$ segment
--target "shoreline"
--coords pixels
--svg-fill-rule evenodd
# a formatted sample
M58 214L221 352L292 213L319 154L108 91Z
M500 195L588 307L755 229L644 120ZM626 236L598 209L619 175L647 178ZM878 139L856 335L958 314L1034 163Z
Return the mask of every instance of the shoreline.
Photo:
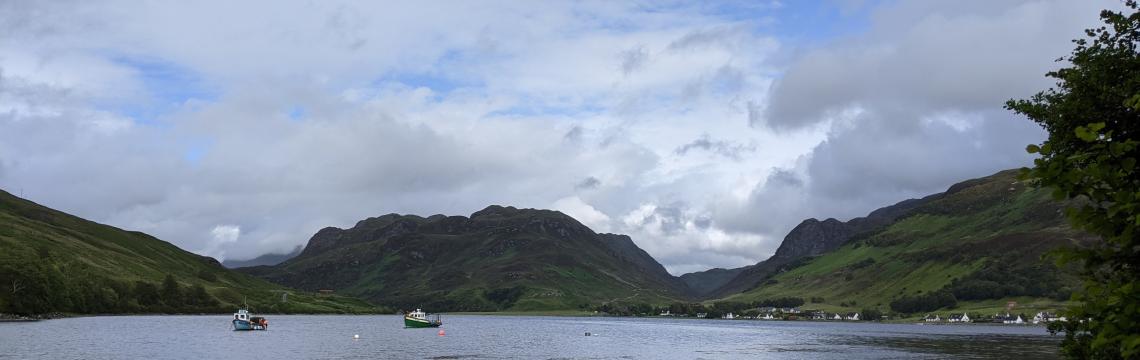
M883 324L927 326L981 326L1004 327L1047 327L1046 323L1036 324L1031 323L1019 324L1008 324L985 322L957 323L939 322L926 322L909 320L866 321L845 321L823 320L772 320L750 319L716 319L689 317L655 316L618 316L600 315L575 311L510 311L506 312L450 312L438 313L443 315L526 317L545 317L588 318L592 317L605 318L654 319L699 320L734 322L740 321L751 322L792 322L827 323ZM25 316L0 313L0 323L21 323L70 318L134 316L220 316L231 315L228 313L135 313L113 314L82 314L52 313L33 316ZM287 316L363 316L386 315L400 316L396 313L264 313L264 315L274 316L278 315Z

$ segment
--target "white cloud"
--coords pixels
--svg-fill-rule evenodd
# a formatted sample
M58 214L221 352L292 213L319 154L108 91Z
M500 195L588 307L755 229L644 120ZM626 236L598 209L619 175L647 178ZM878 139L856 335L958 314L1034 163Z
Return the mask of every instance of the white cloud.
M224 261L225 257L224 251L220 251L225 245L237 242L241 235L241 230L240 226L234 225L216 225L210 232L211 238L205 249L201 250L201 253L216 257L220 261Z
M1039 88L1050 59L1063 54L1076 30L1095 16L1094 5L1044 1L995 6L983 1L959 8L889 3L873 16L870 33L814 49L787 43L766 24L794 5L769 2L734 6L754 17L703 5L596 2L393 4L242 2L92 2L76 3L0 2L0 188L24 188L28 198L90 219L147 232L211 257L248 258L267 252L287 253L324 226L348 226L363 218L385 213L466 214L491 204L561 209L598 230L626 233L674 272L750 264L773 252L786 229L803 216L853 216L879 205L1026 160L1008 153L1039 133L994 110L1004 98ZM769 187L778 169L798 175L804 189ZM940 161L958 154L982 163Z

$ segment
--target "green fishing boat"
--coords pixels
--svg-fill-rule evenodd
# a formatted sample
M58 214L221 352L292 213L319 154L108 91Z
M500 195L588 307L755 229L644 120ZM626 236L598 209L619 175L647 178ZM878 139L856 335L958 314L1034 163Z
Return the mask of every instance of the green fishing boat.
M404 314L404 322L405 328L431 328L438 327L442 325L439 314L435 314L433 319L431 315L425 313L420 309L416 309L416 311Z

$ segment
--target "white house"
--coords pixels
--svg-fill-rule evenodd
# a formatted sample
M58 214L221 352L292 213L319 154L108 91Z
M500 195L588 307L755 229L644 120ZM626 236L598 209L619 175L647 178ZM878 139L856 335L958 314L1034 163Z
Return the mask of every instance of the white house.
M936 314L929 314L924 317L924 321L927 322L940 322L941 320L940 316Z
M845 316L844 318L845 320L854 321L859 321L860 317L859 313L855 312L854 313L850 313Z
M696 313L696 317L699 318L706 318L707 314L708 313Z
M960 322L961 323L969 323L973 321L969 318L968 314L962 313L964 314L958 315L951 315L951 316L948 320L948 322L956 323Z
M663 311L665 312L661 312L659 316L672 316L671 312L668 310Z
M1019 315L1018 314L1015 318L1011 317L1007 314L1007 316L1003 321L1004 324L1024 324L1025 320Z
M835 320L843 320L843 317L838 313L837 313L830 319Z
M1032 320L1032 324L1046 323L1056 321L1065 321L1066 319L1065 317L1061 317L1055 314L1046 312L1038 312Z
M766 320L773 320L775 317L771 314L773 313L764 313L763 315L759 316L759 319Z
M723 319L735 319L736 317L733 313L729 312L730 313L726 313L723 317Z

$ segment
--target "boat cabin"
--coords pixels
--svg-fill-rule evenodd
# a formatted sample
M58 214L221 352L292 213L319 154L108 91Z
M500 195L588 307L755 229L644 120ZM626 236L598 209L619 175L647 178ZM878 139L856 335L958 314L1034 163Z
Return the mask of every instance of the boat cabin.
M408 316L413 318L422 320L426 320L426 313L425 313L420 309L416 309L416 310L412 312L407 314Z
M235 313L234 314L234 320L247 321L249 321L249 314L247 310L245 309L240 309Z

